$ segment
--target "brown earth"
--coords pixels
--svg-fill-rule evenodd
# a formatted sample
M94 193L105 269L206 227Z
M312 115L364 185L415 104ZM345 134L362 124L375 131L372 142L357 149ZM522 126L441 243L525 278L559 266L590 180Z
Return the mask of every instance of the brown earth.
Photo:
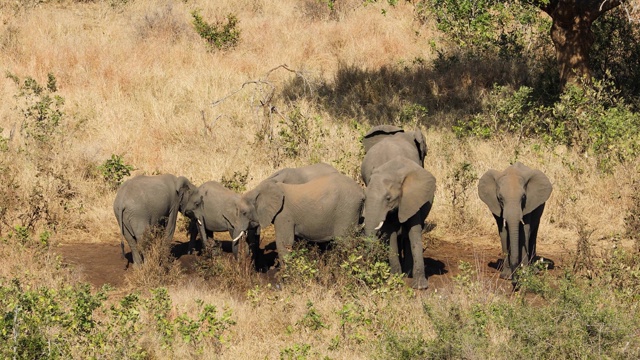
M499 240L496 234L496 239L450 240L431 240L424 253L427 276L430 283L429 291L436 291L451 284L451 278L460 273L459 265L461 261L469 263L475 268L479 277L495 282L495 288L505 292L510 292L512 288L510 281L501 280L498 275L500 248ZM96 287L100 287L105 284L110 284L118 288L124 284L125 274L132 269L127 269L128 260L123 259L119 242L113 243L64 243L58 246L55 251L62 256L64 262L78 270L86 281ZM172 243L172 252L184 270L184 277L195 272L194 266L198 256L187 254L187 240ZM262 257L263 266L273 265L275 258L273 234L268 233L261 243L261 248L264 253ZM538 255L550 260L556 269L561 261L562 254L560 248L542 249ZM232 256L230 252L225 252L222 256ZM272 277L272 270L269 275L263 274L265 278ZM224 250L227 241L222 241ZM129 251L127 246L124 251ZM131 253L126 253L129 258Z

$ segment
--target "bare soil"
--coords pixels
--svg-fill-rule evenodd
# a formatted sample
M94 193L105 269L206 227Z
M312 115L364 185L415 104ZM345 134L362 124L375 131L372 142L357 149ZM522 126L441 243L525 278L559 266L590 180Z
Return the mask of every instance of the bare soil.
M451 279L460 273L459 265L462 261L472 264L477 271L477 276L487 280L495 281L496 289L509 293L512 289L511 281L499 279L500 254L501 250L499 240L496 233L496 239L454 239L430 241L423 255L427 274L430 284L429 291L435 291L446 287L451 284ZM127 259L123 258L119 241L112 243L64 243L59 245L55 251L62 256L64 262L80 271L86 281L98 288L107 283L117 288L123 286L126 272L133 268L127 267L131 254L127 253ZM178 239L172 245L172 251L173 255L183 268L184 277L195 272L195 264L198 257L187 252L188 244L186 240ZM261 267L266 268L274 264L276 256L273 234L267 233L261 242ZM561 266L563 255L558 247L553 247L549 249L541 249L538 254L551 262L553 267ZM267 274L261 274L261 276L273 278L272 270ZM228 250L228 241L222 241L224 250ZM228 251L221 256L233 256ZM129 251L127 246L124 251Z

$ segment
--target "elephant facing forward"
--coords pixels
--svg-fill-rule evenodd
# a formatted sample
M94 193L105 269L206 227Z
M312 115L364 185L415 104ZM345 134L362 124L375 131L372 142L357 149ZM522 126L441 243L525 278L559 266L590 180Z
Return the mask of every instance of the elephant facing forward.
M423 255L422 234L425 220L429 213L432 206L436 187L436 180L434 176L415 162L403 157L397 156L374 170L370 177L369 183L365 191L366 196L364 214L365 232L368 236L375 235L382 240L389 242L389 259L392 272L397 273L403 272L413 277L413 287L417 289L424 289L428 287L428 282L426 278Z
M155 226L164 227L164 241L168 242L172 240L175 229L178 212L182 212L190 194L196 191L196 187L185 177L179 177L169 174L150 176L138 176L125 181L120 187L117 192L113 207L114 211L121 233L128 243L131 250L134 264L142 264L143 258L139 246L144 234ZM124 257L124 241L121 240L121 247Z
M540 221L545 205L552 191L552 185L546 175L540 171L532 169L519 162L517 162L503 171L489 170L480 178L478 185L479 198L488 206L496 221L501 240L502 251L505 256L501 273L501 278L510 279L520 264L528 265L536 253L536 239Z
M208 234L214 239L214 232L228 231L232 240L232 251L237 257L239 240L243 237L252 226L251 222L253 207L237 193L227 188L215 181L210 181L201 185L190 197L185 206L184 214L192 219L189 230L190 235L189 252L193 251L198 232L202 238L203 250L208 246Z
M339 172L335 172L315 178L303 184L292 184L278 183L272 180L266 180L262 182L255 188L247 192L242 197L255 207L256 222L263 228L273 223L275 227L276 243L278 254L280 261L286 260L286 255L291 251L295 238L299 238L314 242L324 242L329 241L337 237L346 235L351 227L359 222L364 201L364 192L355 181Z

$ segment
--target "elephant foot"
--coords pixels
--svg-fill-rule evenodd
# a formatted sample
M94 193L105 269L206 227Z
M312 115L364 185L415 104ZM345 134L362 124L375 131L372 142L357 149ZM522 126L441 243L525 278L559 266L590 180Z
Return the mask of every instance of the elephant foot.
M413 278L413 283L412 288L419 290L423 290L428 288L428 280L424 277L416 277L418 278Z
M503 279L508 280L512 278L512 272L509 267L505 266L503 266L503 268L500 274L500 278Z

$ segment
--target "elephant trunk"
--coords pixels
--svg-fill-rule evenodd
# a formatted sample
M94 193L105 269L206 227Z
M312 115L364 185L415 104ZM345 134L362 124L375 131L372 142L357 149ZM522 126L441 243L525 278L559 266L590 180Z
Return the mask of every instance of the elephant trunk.
M232 243L232 253L237 260L238 256L239 248L242 238L245 238L247 231L236 228L234 228L232 236L233 236Z
M207 247L207 237L206 230L204 222L204 219L201 217L196 217L195 220L197 224L200 234L202 241L202 247L203 252L206 251Z
M523 217L522 210L519 206L514 209L505 209L505 220L509 236L508 247L509 265L511 272L515 272L522 259L520 253L521 248L520 227Z
M365 235L370 236L375 235L378 230L380 230L384 222L384 217L380 216L379 211L375 211L374 206L370 204L368 207L365 203L365 208L364 225Z

